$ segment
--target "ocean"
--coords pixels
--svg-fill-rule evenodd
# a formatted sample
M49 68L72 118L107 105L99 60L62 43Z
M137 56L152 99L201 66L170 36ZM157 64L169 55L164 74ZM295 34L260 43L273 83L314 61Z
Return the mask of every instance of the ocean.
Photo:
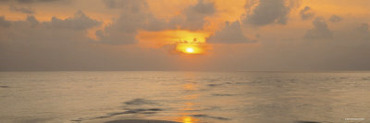
M7 123L93 123L106 122L123 119L142 119L175 121L183 123L294 123L317 122L328 123L357 122L366 123L370 122L370 72L363 71L343 72L191 72L161 71L56 71L54 72L0 72L0 123Z

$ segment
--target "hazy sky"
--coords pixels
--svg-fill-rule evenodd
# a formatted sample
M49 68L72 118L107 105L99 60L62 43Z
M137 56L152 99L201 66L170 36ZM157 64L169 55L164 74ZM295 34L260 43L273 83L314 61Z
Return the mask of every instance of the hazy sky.
M266 70L370 70L370 0L364 0L145 0L0 0L0 70L4 71L9 70L212 70L253 71ZM190 45L193 49L188 52L197 52L194 54L184 53Z

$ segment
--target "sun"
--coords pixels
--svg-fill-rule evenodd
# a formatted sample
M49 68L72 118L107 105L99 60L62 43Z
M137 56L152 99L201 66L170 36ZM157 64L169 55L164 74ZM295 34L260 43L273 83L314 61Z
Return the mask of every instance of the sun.
M189 54L193 55L202 54L204 53L204 48L199 44L192 44L182 43L184 44L179 44L176 46L176 50L179 52L186 54Z
M196 39L198 38L193 38L193 40L191 41L183 40L185 41L180 41L177 43L176 44L176 51L183 54L194 55L198 55L205 54L206 48L206 46L205 41L201 40Z
M187 53L194 53L194 48L192 47L187 47L185 51Z

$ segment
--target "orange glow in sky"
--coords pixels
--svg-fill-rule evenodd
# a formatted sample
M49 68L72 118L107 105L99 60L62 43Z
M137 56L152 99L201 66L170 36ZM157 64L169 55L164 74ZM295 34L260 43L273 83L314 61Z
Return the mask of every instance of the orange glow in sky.
M183 43L179 43L181 44L177 44L176 49L177 51L187 54L201 54L205 52L205 49L200 46L198 45L200 44L195 44Z
M174 45L175 47L175 51L179 53L190 54L203 54L206 52L207 48L205 47L206 41L206 37L210 36L209 35L208 33L202 32L183 30L168 30L164 31L160 31L152 32L144 31L140 31L137 37L136 37L139 41L142 46L156 48L162 47L168 45Z

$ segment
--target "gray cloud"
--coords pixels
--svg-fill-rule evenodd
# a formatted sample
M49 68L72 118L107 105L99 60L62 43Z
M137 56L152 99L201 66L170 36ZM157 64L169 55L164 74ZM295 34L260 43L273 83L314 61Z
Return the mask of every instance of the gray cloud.
M26 21L32 24L31 25L31 26L35 26L39 24L39 21L33 16L27 16Z
M132 12L136 12L140 11L144 8L147 8L147 4L146 1L142 0L102 0L102 1L107 8L112 9L118 9L127 10Z
M237 21L231 23L227 22L224 28L221 30L217 32L216 32L206 40L210 43L245 43L252 42L245 36L244 36L240 26L241 26L239 22Z
M366 23L362 23L358 28L357 26L357 30L362 33L368 33L369 31L369 25Z
M262 26L275 23L280 24L285 24L287 23L288 15L291 10L291 6L286 6L286 1L284 0L260 0L258 6L253 10L252 14L246 16L246 20L245 18L246 23L248 23L257 26Z
M368 42L370 41L370 37L369 24L367 23L363 23L361 24L357 27L355 28L355 32L359 33L359 36L357 36L366 40Z
M328 39L332 38L332 31L329 29L327 24L323 18L319 17L318 17L312 22L314 26L314 28L307 31L304 37L306 39L312 40L321 39Z
M98 37L100 42L104 43L113 44L132 44L138 42L135 38L138 30L156 31L170 29L181 29L198 30L202 29L205 22L204 18L213 15L215 11L213 3L206 3L201 0L195 5L185 9L182 14L186 17L181 16L177 16L168 21L162 20L157 18L150 12L146 1L134 0L121 1L115 0L102 0L108 8L117 9L122 10L120 17L110 25L103 30L99 30L95 33Z
M236 47L229 47L224 46L225 48L221 50L220 47L214 48L216 54L221 54L225 56L212 60L217 62L220 67L226 66L225 69L250 70L309 70L370 70L370 56L369 58L370 51L370 35L368 23L357 22L345 28L334 30L336 32L329 38L324 38L325 42L322 38L312 38L309 40L275 38L272 42L271 39L259 39L260 47L251 47L247 48L243 47L238 48ZM319 26L312 29L313 31L321 27L326 27L324 19L317 19L314 25ZM329 30L328 27L322 30ZM232 48L235 52L229 51Z
M0 53L2 63L0 63L0 69L8 69L10 68L14 70L21 69L39 69L36 67L40 67L40 69L49 69L56 68L62 64L67 64L72 59L78 59L78 57L85 57L78 55L81 50L84 50L83 43L81 42L86 42L89 40L83 35L85 34L84 30L80 30L61 28L50 28L51 22L47 22L39 23L33 16L29 16L26 20L22 21L12 21L12 25L5 30L0 33L0 37L4 37L0 39L1 44Z
M9 10L17 12L19 12L27 14L34 14L34 11L30 8L18 7L11 5L9 8Z
M13 3L27 4L42 3L46 3L61 2L69 2L72 0L0 0L0 2Z
M11 22L4 19L6 18L4 16L0 16L0 27L9 27L11 24Z
M313 13L311 8L308 6L305 7L305 8L300 11L301 19L303 20L307 20L312 18L313 16L314 18L314 13Z
M102 23L98 21L90 18L83 13L82 11L79 11L75 13L74 17L68 18L63 20L61 19L55 18L57 17L52 17L51 22L47 24L51 26L50 27L62 29L64 28L71 29L79 30L83 30L97 26L101 24Z
M78 14L68 19L59 19L60 23L68 27L52 26L55 22L49 21L39 22L34 16L28 16L27 19L20 21L6 21L4 17L0 17L0 24L7 23L7 28L0 27L0 71L9 70L155 70L174 69L176 68L175 63L179 62L168 62L170 56L160 50L153 50L143 49L136 46L129 45L125 46L113 46L95 42L86 36L86 29L91 26L73 27L78 25L72 23L90 23L90 19L80 19L82 15Z
M342 21L342 18L341 17L336 15L332 15L329 19L329 21L333 22L336 23L334 22L338 22Z
M213 15L215 13L215 9L213 3L204 3L204 1L202 0L198 0L198 3L194 6L192 6L186 9L184 13L186 17L186 19L183 23L182 21L182 28L193 29L191 30L201 29L205 23L205 17Z
M116 1L118 0L103 0L103 1L108 8L117 9L118 9L122 10L121 14L117 20L112 23L112 24L105 27L104 30L99 30L95 33L98 37L100 42L110 44L131 44L136 43L136 41L135 37L139 29L142 29L147 27L148 23L152 23L151 21L157 20L148 12L148 7L146 1L134 0Z
M149 27L157 27L155 29L159 29L158 27L161 27L161 29L180 29L197 30L201 30L206 23L206 22L205 18L213 15L216 11L214 7L214 3L209 3L205 2L202 0L198 0L198 3L194 5L189 7L182 11L181 15L177 16L173 18L168 22L164 22L163 20L153 19L152 19L146 29L153 30L153 29Z
M132 44L136 42L135 36L138 30L156 31L170 29L186 29L199 30L206 23L205 18L214 14L213 4L206 1L200 1L195 5L185 9L181 16L175 17L171 20L167 21L155 18L149 11L145 2L132 0L127 1L109 0L114 1L112 5L106 5L110 8L122 11L121 15L114 20L112 24L96 32L100 42L94 42L86 36L86 30L102 23L78 11L74 16L65 19L54 18L49 21L39 21L33 16L28 16L25 20L17 21L10 21L0 15L0 70L177 70L189 70L191 66L197 70L361 70L370 69L370 49L370 38L369 25L365 19L361 18L338 28L329 28L328 23L330 19L326 21L322 18L315 18L312 23L313 27L307 31L304 38L310 40L297 39L293 37L302 30L291 30L290 27L284 28L268 28L272 29L282 29L288 33L282 35L277 34L265 35L260 37L258 46L232 45L214 45L212 49L212 55L193 56L194 60L185 60L179 55L168 55L167 49L156 49L142 48L137 45L108 45L104 43L115 44ZM261 16L248 15L256 20L264 18L270 20L254 24L247 20L243 20L243 24L249 24L260 26L271 24L280 24L288 18L287 14L283 10L287 9L290 11L291 7L280 4L281 0L267 2L263 1L251 14L262 14ZM207 40L211 43L238 43L251 42L251 40L244 36L240 27L240 22L228 22L224 28L217 32ZM261 4L270 4L279 5L280 7L273 6L271 11L266 6ZM258 7L268 9L262 12ZM186 17L193 14L198 15L194 17ZM270 17L270 12L276 16ZM192 23L197 26L189 27Z
M103 2L107 8L112 8L110 9L115 8L119 8L120 5L122 5L122 4L118 5L116 0L103 0Z
M101 49L101 47L90 40L86 35L86 29L92 26L91 20L79 12L75 16L64 20L59 19L56 24L54 20L43 22L41 23L32 16L27 17L27 19L22 21L11 21L7 28L0 29L0 70L84 70L99 69L103 70L107 68L114 69L118 67L123 68L129 68L129 66L119 65L122 63L133 62L128 59L119 59L119 55L111 56L113 53ZM106 59L118 58L118 59L110 61ZM78 24L88 24L81 26Z

